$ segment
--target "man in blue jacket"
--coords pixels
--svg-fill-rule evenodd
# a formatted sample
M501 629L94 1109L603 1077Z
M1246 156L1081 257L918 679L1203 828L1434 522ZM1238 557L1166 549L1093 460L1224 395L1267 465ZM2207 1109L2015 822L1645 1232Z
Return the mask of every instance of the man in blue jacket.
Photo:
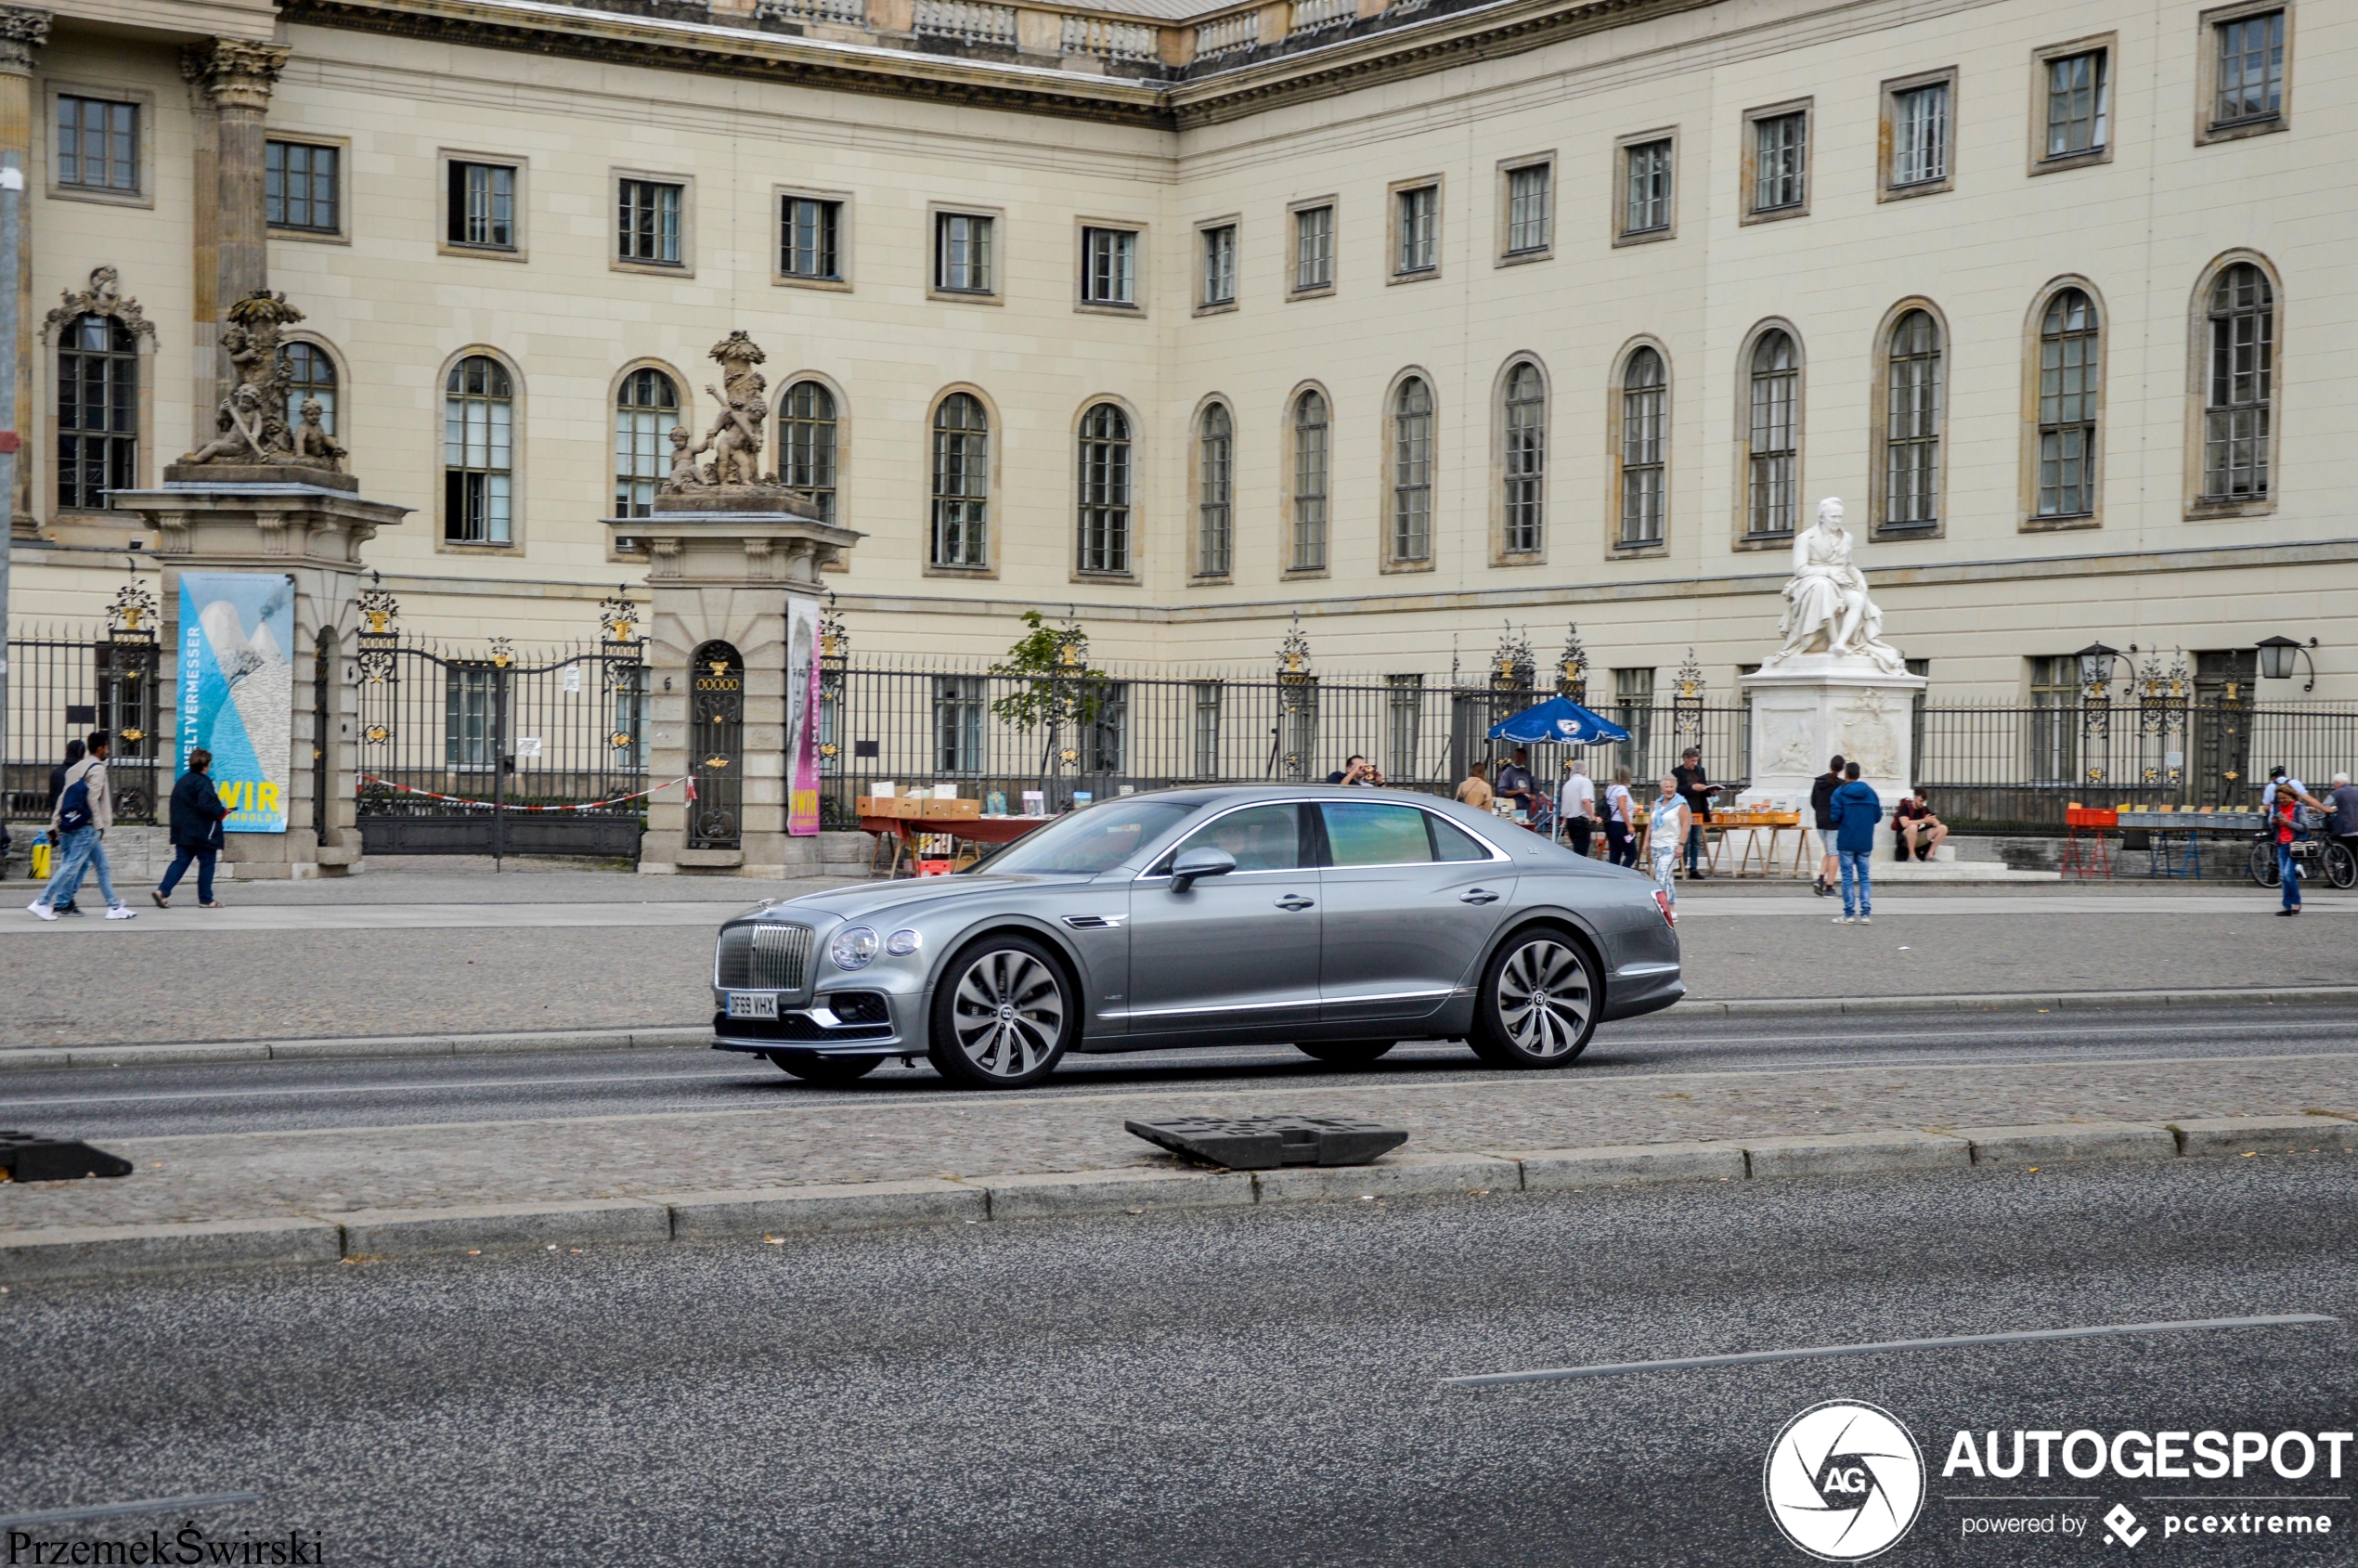
M1883 810L1877 794L1860 779L1860 766L1853 761L1844 767L1845 783L1833 792L1827 811L1835 828L1844 913L1833 923L1871 924L1872 911L1871 865Z

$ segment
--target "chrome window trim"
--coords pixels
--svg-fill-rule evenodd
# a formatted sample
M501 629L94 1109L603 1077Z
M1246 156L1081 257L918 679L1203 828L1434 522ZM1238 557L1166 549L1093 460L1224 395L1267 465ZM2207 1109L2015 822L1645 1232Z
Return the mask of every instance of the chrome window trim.
M1398 805L1439 819L1467 835L1489 851L1489 860L1473 862L1447 862L1440 861L1385 862L1386 866L1513 864L1513 858L1483 832L1413 799L1380 799L1369 801L1338 799L1332 796L1304 796L1239 802L1195 823L1185 838L1148 857L1149 869L1134 875L1133 882L1167 881L1171 874L1155 872L1150 868L1179 850L1194 835L1237 810L1274 805L1377 804ZM1243 875L1279 875L1304 873L1317 875L1327 870L1348 871L1384 869L1380 866L1329 866L1294 868L1289 871L1237 872L1226 874L1224 879Z

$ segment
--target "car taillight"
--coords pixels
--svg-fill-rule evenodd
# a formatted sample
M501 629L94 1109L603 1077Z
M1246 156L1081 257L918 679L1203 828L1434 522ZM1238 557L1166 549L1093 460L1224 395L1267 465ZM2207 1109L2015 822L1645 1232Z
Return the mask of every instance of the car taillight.
M1669 894L1662 889L1654 889L1652 896L1666 924L1675 929L1677 923L1677 917L1675 905Z

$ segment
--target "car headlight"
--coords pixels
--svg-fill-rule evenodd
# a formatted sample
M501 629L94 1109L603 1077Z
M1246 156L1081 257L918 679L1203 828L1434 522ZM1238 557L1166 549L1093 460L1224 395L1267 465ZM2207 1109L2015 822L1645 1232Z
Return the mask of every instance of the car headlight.
M841 970L857 970L871 962L877 952L879 942L876 933L871 928L863 926L854 926L839 931L831 941L830 953L835 965Z
M888 954L896 956L907 956L919 951L922 946L922 935L916 929L904 927L894 931L885 940L885 950Z

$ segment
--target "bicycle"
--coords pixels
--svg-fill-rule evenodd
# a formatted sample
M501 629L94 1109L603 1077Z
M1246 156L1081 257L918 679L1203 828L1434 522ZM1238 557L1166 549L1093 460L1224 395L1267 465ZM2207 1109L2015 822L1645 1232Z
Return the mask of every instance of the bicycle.
M2358 886L2358 858L2349 845L2338 839L2312 838L2296 839L2289 847L2296 865L2314 882L2320 875L2338 890ZM2274 888L2280 883L2277 849L2272 833L2261 836L2253 845L2248 862L2248 875L2259 887Z

